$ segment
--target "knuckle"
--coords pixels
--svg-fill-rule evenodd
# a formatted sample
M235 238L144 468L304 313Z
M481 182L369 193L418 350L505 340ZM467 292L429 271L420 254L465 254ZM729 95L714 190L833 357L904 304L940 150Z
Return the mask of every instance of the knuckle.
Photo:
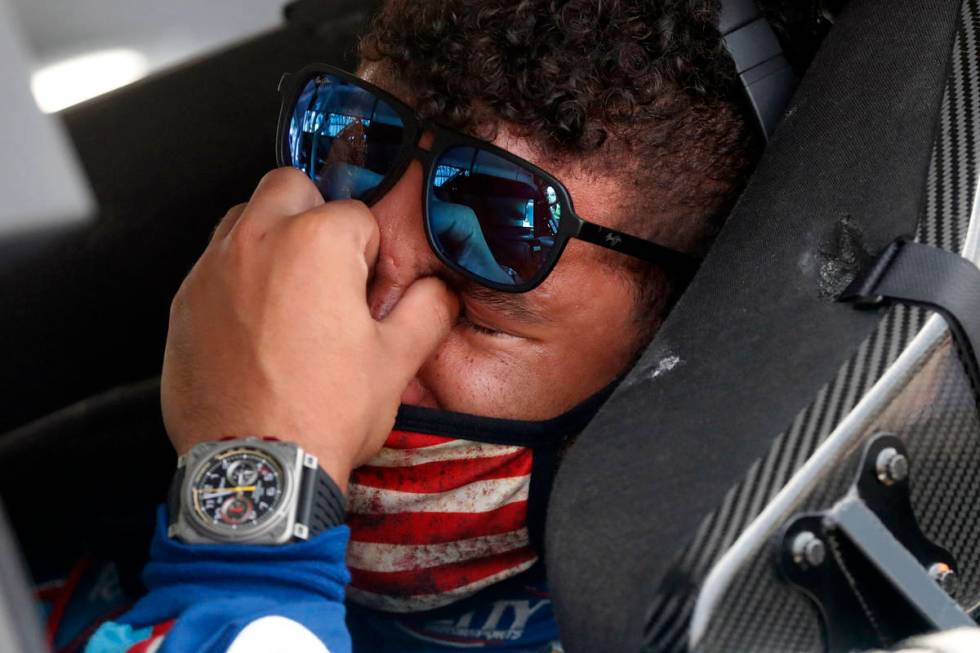
M216 226L215 231L218 231L223 225L230 225L237 222L238 218L242 215L248 203L240 203L230 208Z
M252 235L246 225L239 223L233 231L228 236L223 246L225 253L234 257L246 255L251 246L251 242L253 239Z
M309 183L309 179L304 173L297 169L290 166L286 166L271 170L264 175L259 182L258 186L262 188L276 188L282 186L290 187L290 186Z
M364 202L356 199L342 199L330 203L331 206L335 206L339 209L342 209L356 215L370 216L371 214L370 210Z
M343 204L339 207L341 216L361 245L371 239L377 236L379 229L377 220L366 204L357 200L343 200Z
M169 309L169 320L172 325L180 314L185 310L186 302L186 281L177 291L171 301Z
M316 242L328 236L331 232L336 230L336 225L332 224L327 216L322 215L320 211L315 210L305 212L294 217L284 223L284 230L288 236L301 242L311 241Z
M361 202L354 200L342 200L323 205L295 217L292 222L300 235L312 238L326 237L332 242L352 242L359 247L372 238L378 230L378 225L369 209Z
M247 203L241 203L235 205L228 209L228 210L219 222L219 224L235 219L235 217L241 213L247 205Z
M246 214L241 216L225 239L231 252L235 254L244 254L259 237L258 228L257 230L255 220Z
M281 167L270 171L263 176L256 189L256 194L271 194L279 196L287 196L302 197L308 205L313 205L322 201L319 191L309 177L298 169L291 167Z

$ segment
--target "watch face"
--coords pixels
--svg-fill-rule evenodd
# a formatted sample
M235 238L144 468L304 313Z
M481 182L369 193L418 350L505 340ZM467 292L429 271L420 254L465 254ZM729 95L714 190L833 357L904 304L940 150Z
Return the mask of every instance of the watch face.
M274 513L283 499L285 480L282 468L271 455L260 449L248 447L237 447L222 452L207 460L195 479L192 488L194 510L198 518L206 524L220 525L237 530L257 526Z

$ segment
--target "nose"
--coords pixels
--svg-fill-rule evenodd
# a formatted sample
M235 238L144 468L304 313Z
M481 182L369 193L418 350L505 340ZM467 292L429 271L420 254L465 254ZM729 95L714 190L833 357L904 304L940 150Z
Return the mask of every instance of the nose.
M420 161L412 161L398 182L371 208L379 223L380 237L379 253L373 277L368 289L368 303L374 319L382 319L393 309L409 286L418 279L440 273L444 268L429 246L424 230L422 200L423 169Z

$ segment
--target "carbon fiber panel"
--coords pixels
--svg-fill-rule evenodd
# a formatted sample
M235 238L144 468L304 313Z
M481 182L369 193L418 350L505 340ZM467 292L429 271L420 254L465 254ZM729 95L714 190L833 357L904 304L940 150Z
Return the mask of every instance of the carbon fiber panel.
M957 600L968 611L980 600L980 455L980 431L975 396L948 337L926 357L911 382L900 391L881 413L872 417L832 469L832 473L818 481L815 490L796 507L799 512L826 509L842 497L853 480L863 443L876 432L894 432L907 443L910 453L912 504L926 536L949 549L960 564L961 573ZM751 651L755 652L823 651L824 645L817 611L802 594L781 580L773 563L776 538L770 538L771 545L765 547L738 573L720 605L752 605L752 610L720 610L698 652Z
M703 522L691 545L685 548L649 613L646 640L651 651L686 651L688 628L699 588L716 562L892 364L929 318L924 310L900 306L891 310L872 335L776 441L768 454L751 468L743 482L730 491L721 506ZM927 199L916 240L960 252L966 239L977 176L977 154L980 143L980 0L968 0L963 4L927 184ZM815 611L800 594L774 589L773 579L767 576L768 557L761 557L740 575L739 610L717 615L700 650L711 651L768 650L821 650L819 624ZM815 506L829 506L850 480L850 469L812 498ZM980 529L977 534L945 533L952 539L980 538ZM947 495L940 489L933 502L941 502ZM940 542L956 551L958 543ZM931 506L923 511L923 519L934 510ZM780 620L771 619L778 607Z

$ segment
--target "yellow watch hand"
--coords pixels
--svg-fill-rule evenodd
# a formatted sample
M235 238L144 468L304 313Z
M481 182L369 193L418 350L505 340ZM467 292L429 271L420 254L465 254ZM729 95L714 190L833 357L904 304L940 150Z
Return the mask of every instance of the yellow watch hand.
M209 492L223 494L221 493L242 492L252 492L256 490L257 486L254 485L250 486L241 486L217 488L194 488L194 492Z

